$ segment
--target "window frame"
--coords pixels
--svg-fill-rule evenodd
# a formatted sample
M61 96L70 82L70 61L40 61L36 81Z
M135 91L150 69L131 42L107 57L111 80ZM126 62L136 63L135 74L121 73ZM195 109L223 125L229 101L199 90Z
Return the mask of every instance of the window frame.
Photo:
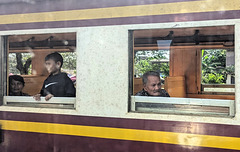
M129 104L128 104L130 108L129 112L132 113L148 113L150 112L144 111L137 111L136 108L136 103L139 102L146 102L155 103L170 104L175 105L179 104L178 101L186 100L188 101L184 101L180 104L185 105L190 105L211 106L216 106L229 108L229 112L224 116L227 117L235 117L236 110L235 109L235 104L236 100L237 99L233 100L224 99L223 103L219 105L218 104L213 101L216 101L216 100L220 101L220 99L205 99L185 98L175 98L171 97L171 99L167 99L166 97L152 97L134 96L133 94L134 82L133 78L134 74L134 36L133 32L138 30L159 29L157 30L166 29L170 29L172 27L166 27L162 28L151 28L145 29L147 28L135 29L130 29L128 30L129 36L129 99ZM202 116L209 116L222 117L217 114L218 113L207 114L202 113L202 114L191 112L184 112L181 110L171 109L166 111L169 111L167 112L158 112L160 113L152 112L149 113L159 114L166 114L189 115L189 114L193 116L195 115ZM186 27L184 26L179 28L194 28L202 27L223 26L233 26L235 38L234 51L236 51L236 24L224 25L217 25L197 26L192 26ZM197 103L197 101L203 102L202 103L202 104ZM209 103L212 101L215 103L213 104ZM234 94L236 91L236 87L234 87L235 89Z
M52 97L50 101L45 101L45 100L44 96L43 98L42 96L40 101L35 101L32 96L7 96L8 77L8 53L9 47L8 49L9 44L8 39L9 36L20 35L27 35L54 34L75 33L76 43L75 50L77 54L78 47L77 43L78 39L78 32L75 28L75 30L66 30L59 32L59 30L53 29L51 30L44 30L40 32L38 31L26 31L22 32L22 31L18 32L14 32L9 34L4 35L0 35L1 50L1 57L0 61L2 66L0 66L1 74L1 81L0 79L2 85L0 87L1 91L0 96L2 100L1 101L0 106L19 107L42 108L40 109L45 108L50 109L48 108L57 109L63 109L76 110L76 97ZM77 60L76 63L77 65Z
M0 101L0 105L3 105L4 100L3 99L4 96L7 92L7 88L4 86L7 86L7 64L8 60L7 55L8 45L7 36L0 36L0 42L1 46L0 50L1 52L1 56L0 60L1 64L0 69L1 73L0 82L1 80L0 88L1 90L0 95L1 99Z

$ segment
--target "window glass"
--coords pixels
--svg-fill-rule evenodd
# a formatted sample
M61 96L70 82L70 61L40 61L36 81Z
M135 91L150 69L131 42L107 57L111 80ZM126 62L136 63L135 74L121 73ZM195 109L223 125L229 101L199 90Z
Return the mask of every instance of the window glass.
M134 77L135 82L135 86L139 88L135 88L135 92L133 93L136 93L142 89L142 85L141 84L142 78L141 78L144 73L148 71L155 71L159 72L162 85L162 88L164 88L164 81L167 76L169 76L169 50L140 50L135 52L134 65L134 73L135 79ZM137 85L137 83L140 83L140 85Z
M12 74L14 75L18 74L19 75L30 75L32 74L32 70L31 57L32 59L31 53L21 53L17 52L19 53L9 53L9 74L12 75Z
M63 59L63 65L61 71L67 73L69 77L73 82L76 88L76 65L77 57L76 52L61 52L63 53L59 53L62 55Z
M46 69L45 58L47 55L52 53L57 52L61 55L63 59L63 63L61 69L60 67L61 72L66 73L70 81L67 81L73 83L74 89L76 86L76 51L75 53L76 45L76 33L51 33L47 34L36 34L16 35L8 36L8 76L9 76L7 88L7 95L10 97L4 97L9 105L14 105L15 101L11 100L11 96L32 96L40 93L43 85L44 81L50 75L49 70ZM19 82L23 82L22 85L15 83L15 79L19 79ZM71 104L73 100L71 98L71 102L67 101L66 105ZM13 93L13 87L17 88L15 90L17 93ZM67 97L67 95L61 96L56 95L56 97ZM53 67L59 67L56 62ZM12 81L13 76L17 75L18 78L14 77L14 81ZM59 103L58 99L55 101L50 101L52 102ZM18 90L21 90L21 94L18 93ZM59 102L64 104L64 99L63 101ZM36 107L35 103L32 104ZM74 96L68 96L73 98ZM13 103L10 103L10 99ZM69 107L68 105L64 107Z
M206 100L205 106L207 106L210 114L213 109L208 107L217 106L216 100L220 104L220 100L224 100L223 104L228 103L232 105L235 98L235 88L234 81L235 77L234 44L234 26L216 26L212 27L199 27L189 28L161 29L137 30L133 31L134 46L133 49L133 71L132 100L136 101L132 105L132 111L139 109L144 109L144 111L153 112L153 110L159 112L159 107L170 108L191 109L193 106L199 112L201 105L198 101ZM171 97L180 98L190 98L188 102L193 103L192 107L186 108L186 100L175 99L167 98L161 93L157 96L162 98L149 98L152 97L156 95L148 93L152 90L147 87L147 83L143 84L142 78L143 74L148 71L154 71L158 72L161 83L161 89L164 89ZM216 110L221 112L225 111L228 115L231 108L227 106ZM206 99L213 99L212 104L207 103L211 101ZM148 96L148 98L141 99L141 96ZM170 104L170 106L163 106L160 104ZM140 95L139 92L148 92ZM220 109L222 108L227 108L224 110ZM203 108L203 113L206 108ZM146 99L150 100L148 103Z
M234 90L235 78L235 58L234 51L231 49L202 49L202 92L206 93L210 93L227 94L234 94L235 88Z
M234 64L234 52L233 50L221 49L210 49L212 50L206 49L202 49L202 83L205 84L234 84L235 71L233 70L235 69Z
M148 50L144 51L136 51L135 56L134 65L135 69L134 74L137 78L141 77L145 72L153 70L159 72L161 77L164 78L168 76L169 76L169 50Z

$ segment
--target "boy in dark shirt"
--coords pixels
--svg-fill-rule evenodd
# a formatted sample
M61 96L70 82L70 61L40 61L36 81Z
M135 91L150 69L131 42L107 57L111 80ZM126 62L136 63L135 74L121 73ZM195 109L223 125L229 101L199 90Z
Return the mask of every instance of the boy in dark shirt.
M45 96L45 100L47 101L53 97L75 97L75 93L76 91L73 83L66 73L61 72L61 68L63 63L63 59L61 55L59 53L55 52L55 53L48 54L45 58L45 66L50 75L48 77L44 82L40 94L35 95L34 98L34 99L38 101L40 100L40 96Z

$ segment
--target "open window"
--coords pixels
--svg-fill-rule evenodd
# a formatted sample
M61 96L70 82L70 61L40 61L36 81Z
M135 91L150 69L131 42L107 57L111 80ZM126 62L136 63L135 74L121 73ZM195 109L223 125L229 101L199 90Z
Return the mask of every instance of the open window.
M6 82L4 97L4 104L14 106L23 106L55 108L68 108L73 109L75 106L75 97L54 97L47 102L44 101L46 100L42 97L41 101L35 101L32 96L40 93L44 81L49 75L45 67L45 56L51 53L56 52L62 55L63 59L63 63L61 71L66 73L76 88L76 33L49 33L47 34L36 34L14 35L10 35L6 37L7 44L5 50L7 52L6 56L7 60ZM19 75L24 78L25 84L21 92L28 94L30 96L11 96L9 89L9 75Z
M133 72L130 79L131 83L131 111L138 112L163 113L185 114L219 116L234 116L235 85L234 84L234 68L235 64L234 57L234 26L213 26L211 27L204 27L157 29L136 30L132 31L133 47L133 57L132 55ZM147 71L156 71L160 73L161 84L162 82L161 88L166 90L170 94L171 98L161 97L151 97L135 96L136 93L142 90L143 86L141 76Z

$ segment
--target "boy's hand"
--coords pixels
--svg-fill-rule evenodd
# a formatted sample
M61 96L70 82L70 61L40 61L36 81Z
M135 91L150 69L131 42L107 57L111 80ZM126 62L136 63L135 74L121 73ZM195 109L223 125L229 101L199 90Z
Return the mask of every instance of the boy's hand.
M41 94L37 94L32 97L37 101L40 101L41 99Z
M45 100L47 101L51 99L51 98L55 96L51 94L47 94L49 95L45 96Z

